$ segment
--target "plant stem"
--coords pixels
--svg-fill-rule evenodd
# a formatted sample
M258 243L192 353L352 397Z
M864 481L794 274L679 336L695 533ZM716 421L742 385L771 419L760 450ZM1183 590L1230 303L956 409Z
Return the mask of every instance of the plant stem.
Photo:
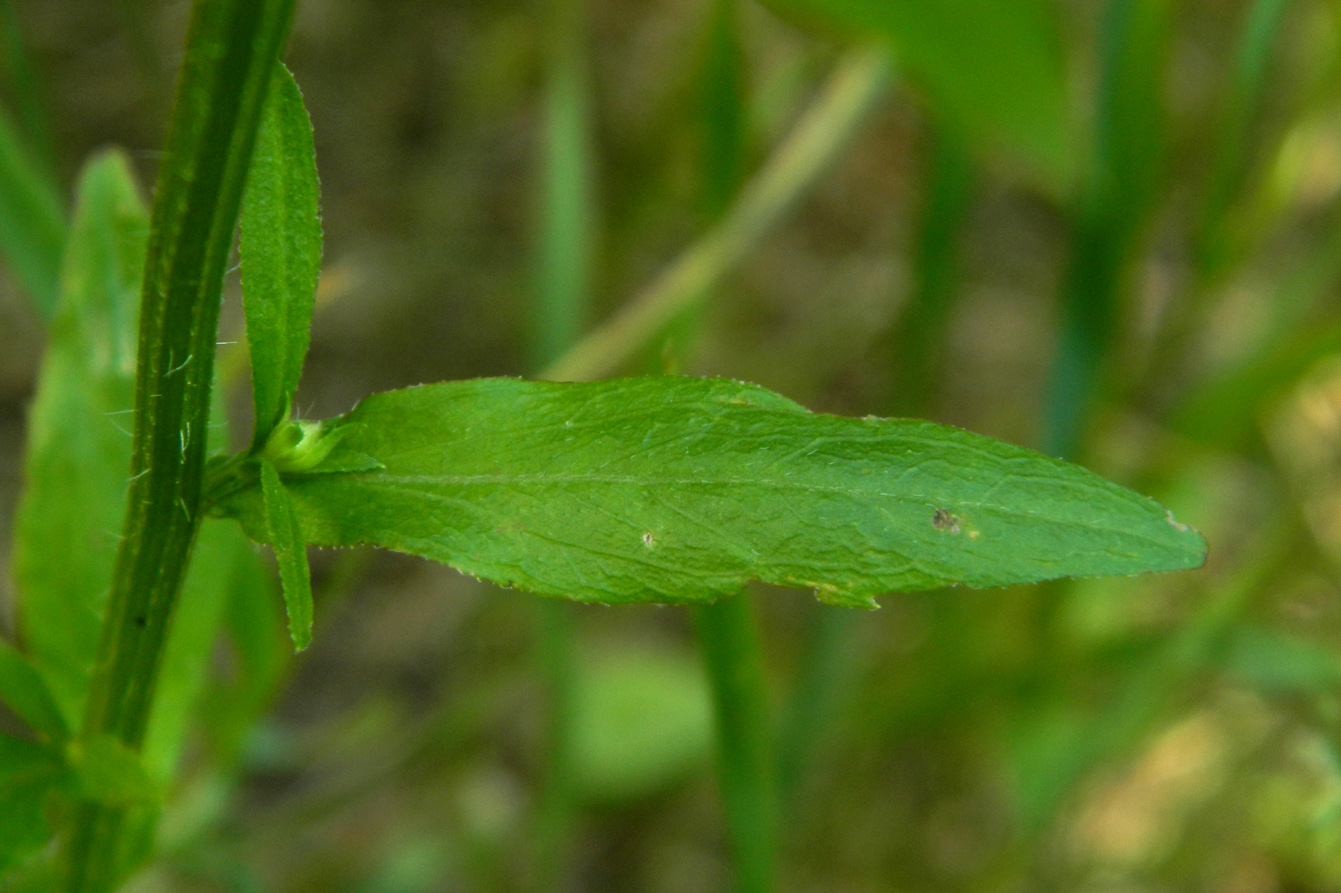
M895 339L893 414L929 418L937 396L947 328L959 285L959 256L961 239L974 194L972 158L960 135L938 122L929 127L929 157L924 178L925 190L914 257L916 282L911 302L900 319Z
M587 323L590 305L593 238L591 130L584 44L585 0L548 0L547 9L546 83L544 93L538 221L529 349L532 369L542 368L576 343ZM540 637L537 657L545 691L545 757L533 832L528 888L538 892L562 888L575 810L572 736L577 643L575 605L548 599L535 600Z
M1061 328L1046 399L1043 450L1051 455L1074 458L1104 380L1118 319L1118 304L1143 230L1147 227L1164 173L1166 154L1162 96L1173 14L1169 0L1108 0L1101 35L1103 68L1098 91L1093 160L1076 207L1076 232L1063 292Z
M714 697L719 755L718 766L727 828L733 851L738 893L765 893L774 889L778 809L771 724L761 655L750 600L740 595L694 609L694 617Z
M748 254L844 150L884 90L890 68L888 53L881 47L855 51L842 60L810 110L753 181L747 185L720 223L687 249L648 288L628 302L613 318L602 324L542 373L541 378L564 381L592 380L610 374L644 347L662 328L709 293L710 289Z
M293 18L293 0L196 0L155 196L141 306L131 478L128 508L82 732L84 739L110 734L135 751L142 744L166 636L197 530L221 289L264 94ZM103 891L114 887L123 868L118 863L125 809L88 804L79 807L68 851L68 891Z

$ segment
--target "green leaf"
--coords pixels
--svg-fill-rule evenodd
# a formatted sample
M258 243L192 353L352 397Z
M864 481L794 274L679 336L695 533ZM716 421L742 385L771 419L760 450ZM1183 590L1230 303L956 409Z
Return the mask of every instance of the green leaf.
M33 729L50 739L59 742L68 737L69 730L45 681L29 661L8 642L0 639L0 698L23 720Z
M328 459L339 468L346 451L375 458L383 467L377 471L290 475L285 482L307 543L334 546L370 543L439 560L475 576L549 595L590 602L708 602L732 593L750 579L818 590L823 601L871 608L877 593L958 585L1001 586L1067 576L1093 576L1198 567L1204 560L1205 542L1156 503L1073 465L966 432L921 421L841 418L813 413L760 387L719 379L656 377L578 384L492 379L446 383L374 395L334 424L349 428ZM258 490L253 482L219 498L255 539L269 540Z
M0 110L0 254L42 317L49 321L56 311L62 249L65 236L64 214L58 189L44 174L41 166L4 113Z
M273 546L278 564L291 637L297 651L302 651L310 645L312 636L313 610L306 546L292 502L275 466L263 458L260 462L260 477L266 523L267 539Z
M47 796L65 786L67 775L62 761L48 748L0 734L0 821L0 872L6 871L47 841L52 836L45 817ZM7 880L2 889L8 889Z
M892 41L900 65L923 86L937 113L971 135L1009 143L1026 159L1038 164L1060 183L1071 168L1064 61L1056 11L1050 0L835 0L770 0L774 8L852 34Z
M307 350L321 255L322 235L319 214L319 190L312 129L298 88L288 70L278 63L265 102L243 202L240 249L247 336L251 355L255 417L254 446L261 447L272 430L288 415Z
M133 400L137 303L148 222L125 156L109 152L90 161L80 179L77 204L62 271L62 293L30 413L23 495L17 512L14 569L19 591L21 632L33 662L47 682L69 728L78 726L94 659L125 501L130 454L129 413Z

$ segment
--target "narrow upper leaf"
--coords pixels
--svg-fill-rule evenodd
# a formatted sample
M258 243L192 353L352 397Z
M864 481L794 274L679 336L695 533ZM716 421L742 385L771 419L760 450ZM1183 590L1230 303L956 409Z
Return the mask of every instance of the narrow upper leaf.
M278 64L265 103L243 202L240 249L247 336L251 355L255 417L254 446L262 446L270 433L287 415L298 383L307 349L320 263L322 237L319 213L319 191L312 130L298 87L285 67Z
M61 297L29 416L23 492L16 516L14 566L20 597L19 622L34 664L46 679L69 727L78 725L96 651L122 517L130 459L137 308L148 221L125 157L111 152L91 160L80 179L76 209L63 263Z
M64 214L57 188L42 171L42 167L6 115L0 110L0 257L11 269L42 318L49 321L55 312L58 292L58 281L65 230Z
M260 459L260 480L268 540L273 546L279 568L284 600L289 622L290 634L296 650L301 651L309 647L312 637L313 609L309 570L304 539L292 502L274 465L268 459Z
M448 383L374 395L338 421L349 430L329 456L333 468L346 467L345 451L377 460L378 470L288 476L286 484L307 541L319 545L375 544L443 561L470 574L548 595L598 602L704 602L730 594L749 579L817 589L826 601L868 607L877 593L957 585L1000 586L1060 577L1123 574L1200 566L1206 549L1200 534L1174 522L1163 507L1078 467L974 434L922 421L844 418L815 414L763 388L725 380L660 377L577 384L492 379ZM224 498L223 508L239 516L253 538L268 539L258 488L252 484Z

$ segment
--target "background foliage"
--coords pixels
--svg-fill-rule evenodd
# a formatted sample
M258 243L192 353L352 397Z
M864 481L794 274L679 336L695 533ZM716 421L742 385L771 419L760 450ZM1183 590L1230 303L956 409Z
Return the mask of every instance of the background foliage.
M928 19L941 4L828 2L351 3L304 0L286 55L314 120L327 241L311 355L296 401L305 417L336 416L366 393L428 381L534 372L639 290L723 214L794 126L853 41L894 41L892 85L811 193L627 371L680 370L756 381L818 411L923 416L1069 457L1159 499L1211 540L1212 560L1202 573L990 591L887 595L877 614L845 614L802 593L756 588L764 677L772 693L783 804L782 889L1332 890L1341 879L1341 767L1336 750L1341 612L1337 608L1341 313L1341 119L1337 5L1319 0L966 3L958 28ZM675 609L571 607L558 622L526 594L495 589L416 559L357 551L312 553L318 595L316 644L287 671L274 584L243 560L222 606L229 630L159 838L166 858L135 881L137 890L515 890L561 876L569 889L719 889L728 875L712 760L712 714L687 614ZM3 1L5 121L30 154L0 158L0 174L47 182L0 219L29 221L0 286L0 556L7 628L19 556L8 555L26 414L57 279L50 263L84 158L108 143L126 147L143 183L152 182L186 5ZM565 802L544 793L554 765L547 651L557 622L574 626ZM250 406L240 354L223 353L229 410L244 421ZM221 339L237 338L242 310L231 274Z

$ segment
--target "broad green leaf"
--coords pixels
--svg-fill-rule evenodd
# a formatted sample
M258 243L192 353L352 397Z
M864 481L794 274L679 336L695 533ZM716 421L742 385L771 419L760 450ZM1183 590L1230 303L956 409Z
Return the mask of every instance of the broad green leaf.
M265 103L243 201L240 244L241 270L248 342L251 355L255 417L255 447L263 445L268 434L286 418L299 380L310 337L310 327L319 272L322 236L319 214L319 192L312 129L297 86L288 70L278 64Z
M10 268L43 319L50 320L56 309L65 222L59 193L5 114L0 110L0 257Z
M291 637L296 650L302 651L310 645L312 635L313 609L309 570L306 553L306 546L292 502L275 466L263 458L260 462L260 480L266 523L267 539L273 546L278 564Z
M0 872L6 871L47 841L52 836L45 817L47 799L50 794L66 785L67 774L63 763L50 749L0 734Z
M877 0L769 0L773 8L847 32L892 42L900 65L923 86L937 113L970 135L1008 144L1061 182L1071 168L1064 61L1056 10L1050 0Z
M125 157L109 152L91 160L81 177L75 214L62 270L61 304L52 323L49 342L29 417L24 489L17 515L14 566L20 596L19 621L33 663L46 679L69 727L77 727L94 658L122 518L130 457L130 425L135 367L136 316L148 221Z
M708 602L735 592L749 579L818 590L824 601L873 608L876 593L960 585L987 588L1068 576L1122 574L1196 567L1204 561L1205 541L1157 504L1080 468L1010 445L928 422L820 416L757 386L724 380L657 377L579 384L493 379L445 383L374 395L333 424L346 432L326 461L338 469L350 454L376 459L379 470L289 475L286 482L307 543L331 546L370 543L439 560L475 576L544 594L590 602ZM214 491L224 511L237 515L254 539L269 540L258 487L253 482L232 490L220 484Z
M63 741L69 734L65 721L45 681L29 661L8 642L0 639L0 699L34 730L54 741Z

